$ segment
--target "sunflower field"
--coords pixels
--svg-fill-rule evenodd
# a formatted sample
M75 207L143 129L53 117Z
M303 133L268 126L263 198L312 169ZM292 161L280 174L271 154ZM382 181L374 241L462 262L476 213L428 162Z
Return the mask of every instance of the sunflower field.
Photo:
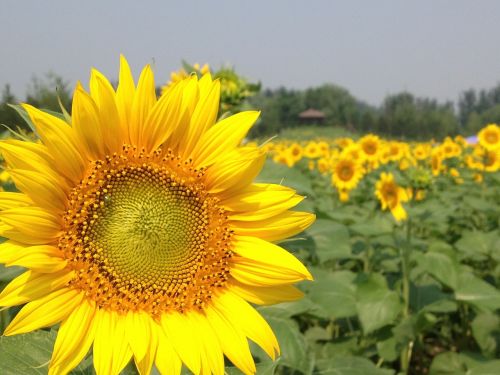
M75 91L72 114L40 110L28 105L12 105L33 131L7 133L0 145L5 160L1 174L0 231L5 238L0 253L0 330L0 374L137 374L244 373L296 375L500 374L500 126L488 123L472 138L459 136L425 142L390 140L374 134L347 137L307 139L298 132L298 139L243 139L259 114L250 111L216 120L218 112L239 111L244 99L257 89L228 70L219 72L220 80L212 80L208 66L186 66L200 75L188 75L185 70L173 73L171 82L161 89L155 88L150 67L144 68L136 91L126 59L121 59L120 85L116 90L97 70L92 72L90 95L79 84ZM228 125L246 127L234 131Z
M282 357L275 363L284 373L369 374L493 374L499 372L500 306L499 278L500 240L500 128L493 123L481 130L471 145L463 137L447 138L441 142L413 143L385 140L371 134L357 138L322 139L300 142L291 140L271 141L263 145L269 150L270 158L259 180L288 184L307 197L301 204L303 209L317 213L317 221L296 239L288 241L284 246L296 253L308 266L315 279L300 286L306 295L301 301L260 308L264 315L271 323L284 347Z

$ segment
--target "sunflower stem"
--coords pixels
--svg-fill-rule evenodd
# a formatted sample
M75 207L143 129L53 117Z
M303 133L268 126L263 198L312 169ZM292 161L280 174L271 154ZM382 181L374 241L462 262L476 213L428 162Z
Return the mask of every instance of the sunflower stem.
M411 245L411 217L409 217L406 223L406 240L404 244L400 249L402 277L402 294L404 306L403 311L403 316L406 320L410 315L410 280L409 269ZM401 373L407 375L411 358L411 353L413 345L411 340L404 348L401 354L400 359Z

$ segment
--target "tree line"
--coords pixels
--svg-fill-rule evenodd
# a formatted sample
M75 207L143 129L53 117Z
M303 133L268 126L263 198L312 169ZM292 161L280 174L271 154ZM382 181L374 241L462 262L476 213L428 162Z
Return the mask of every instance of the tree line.
M283 128L300 126L299 114L309 108L318 109L325 114L324 126L341 126L353 131L362 133L371 132L397 138L416 139L444 138L444 136L460 134L467 135L473 134L487 123L500 122L500 83L495 87L478 91L471 89L464 91L460 96L456 106L451 102L440 103L434 99L417 97L409 92L403 92L386 96L382 104L378 107L370 105L356 98L346 89L337 85L329 84L303 90L292 90L284 88L268 89L262 91L250 99L251 107L262 109L261 121L254 131L254 135L260 136L278 133Z
M462 134L466 135L473 134L487 123L500 122L500 83L493 88L480 90L470 89L462 92L455 106L453 102L440 103L434 99L417 97L407 91L387 96L379 107L370 105L354 97L346 88L333 84L326 84L304 90L293 90L282 87L277 89L264 89L247 98L242 107L260 109L262 114L258 124L252 130L252 136L265 136L277 134L283 129L300 126L299 114L310 107L319 110L325 114L325 120L322 126L339 126L355 132L363 133L370 132L392 137L408 139L417 139L442 138L448 135ZM68 111L71 106L71 93L68 82L54 73L50 73L41 78L33 77L23 101L14 96L8 83L2 89L0 105L0 123L12 129L25 126L15 110L7 105L22 101L45 109L61 112L61 103Z

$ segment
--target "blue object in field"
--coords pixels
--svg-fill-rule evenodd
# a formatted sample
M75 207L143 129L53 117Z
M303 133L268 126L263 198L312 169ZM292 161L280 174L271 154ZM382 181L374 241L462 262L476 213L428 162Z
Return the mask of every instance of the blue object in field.
M478 139L477 136L473 135L475 136L471 136L466 138L466 142L473 145L478 143Z

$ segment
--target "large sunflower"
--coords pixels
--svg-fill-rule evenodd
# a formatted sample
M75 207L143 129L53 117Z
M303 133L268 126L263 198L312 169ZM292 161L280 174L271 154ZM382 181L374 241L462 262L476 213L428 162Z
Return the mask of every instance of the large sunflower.
M133 357L140 374L149 374L154 363L162 374L178 374L183 363L195 374L224 374L224 355L245 373L255 373L255 365L249 350L247 338L258 343L273 359L280 349L271 328L249 303L266 304L299 298L301 294L292 284L311 277L306 268L292 255L273 243L302 231L315 219L312 214L288 210L302 200L293 190L279 185L253 183L265 160L265 153L256 147L240 147L240 142L258 117L258 112L244 112L215 123L219 102L219 84L208 73L199 80L194 75L173 84L157 100L152 69L146 65L136 87L126 60L122 57L117 91L101 73L92 70L89 95L78 83L73 98L71 124L28 105L24 105L42 142L3 141L0 146L20 193L0 193L0 234L9 239L0 248L0 262L27 267L27 271L12 281L0 295L0 306L25 305L6 329L4 335L15 335L60 323L49 369L49 374L64 374L76 366L93 346L94 366L98 375L118 374Z

